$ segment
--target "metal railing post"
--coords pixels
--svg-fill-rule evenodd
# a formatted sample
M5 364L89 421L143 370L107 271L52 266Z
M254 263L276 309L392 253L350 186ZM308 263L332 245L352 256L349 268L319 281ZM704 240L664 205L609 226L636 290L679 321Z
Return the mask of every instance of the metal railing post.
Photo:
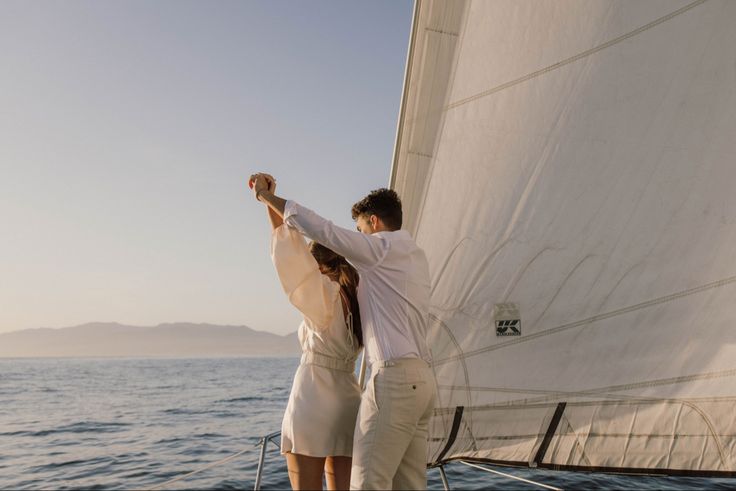
M439 469L441 478L445 491L450 491L449 481L448 481L444 468L444 464L443 464L439 466Z
M268 437L263 437L259 444L262 446L260 454L255 483L254 491L259 491L261 483L263 467L265 459L265 455L267 450L268 444Z
M366 352L365 348L363 348L360 365L358 381L358 384L361 391L363 390L365 384L366 366Z

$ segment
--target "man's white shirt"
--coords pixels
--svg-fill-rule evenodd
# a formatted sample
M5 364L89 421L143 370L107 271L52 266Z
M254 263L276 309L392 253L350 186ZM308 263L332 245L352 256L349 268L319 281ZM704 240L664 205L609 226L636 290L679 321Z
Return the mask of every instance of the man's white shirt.
M409 233L403 230L379 232L369 235L339 227L290 199L285 205L284 222L312 239L345 257L359 272L360 280L357 294L360 307L360 315L368 363L404 358L420 358L430 362L430 355L426 342L430 288L429 268L425 253L417 245Z

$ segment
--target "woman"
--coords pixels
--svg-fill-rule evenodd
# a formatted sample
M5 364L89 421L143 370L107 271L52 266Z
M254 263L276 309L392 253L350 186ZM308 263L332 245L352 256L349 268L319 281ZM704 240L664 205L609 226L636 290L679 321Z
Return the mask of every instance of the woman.
M282 286L290 301L304 315L298 334L303 353L294 381L282 425L281 453L286 457L290 481L293 489L321 489L324 471L328 489L349 489L353 436L360 399L360 392L355 375L355 363L362 341L356 289L358 281L357 271L342 257L322 245L312 242L309 248L300 233L286 225L278 214L268 208L273 231L271 246L271 256ZM268 176L269 191L275 191L275 181Z

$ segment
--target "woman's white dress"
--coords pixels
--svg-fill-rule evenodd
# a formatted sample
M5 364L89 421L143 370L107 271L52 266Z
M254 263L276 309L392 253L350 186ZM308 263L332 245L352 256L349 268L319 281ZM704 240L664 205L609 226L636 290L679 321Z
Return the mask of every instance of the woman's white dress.
M304 316L298 334L302 350L301 362L295 375L290 396L282 424L281 451L315 457L338 456L352 456L353 435L360 401L360 392L355 375L355 362L359 349L357 341L345 319L339 284L321 273L302 235L294 229L285 224L274 230L271 245L271 255L282 286L290 301Z

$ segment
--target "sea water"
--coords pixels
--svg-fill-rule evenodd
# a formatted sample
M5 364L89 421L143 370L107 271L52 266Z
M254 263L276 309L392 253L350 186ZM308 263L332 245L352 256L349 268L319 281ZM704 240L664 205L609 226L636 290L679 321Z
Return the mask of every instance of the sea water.
M243 451L242 456L170 485L163 489L253 489L260 450L256 445L262 436L278 430L299 358L221 358L217 359L0 359L0 489L83 489L137 490L151 488ZM736 488L736 479L711 479L615 476L603 474L559 472L540 470L495 468L501 471L553 486L570 489L667 489ZM454 463L446 468L452 489L542 489ZM290 487L285 464L274 444L267 454L262 483L262 489L282 489ZM430 469L428 475L430 489L443 489L438 470Z

